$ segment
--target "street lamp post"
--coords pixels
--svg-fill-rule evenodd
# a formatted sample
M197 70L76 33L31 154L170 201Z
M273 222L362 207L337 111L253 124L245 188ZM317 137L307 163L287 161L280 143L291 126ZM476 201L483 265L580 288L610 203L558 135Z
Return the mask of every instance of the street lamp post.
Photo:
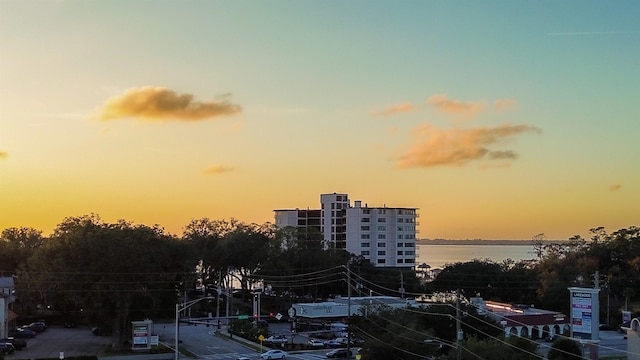
M179 314L183 311L197 303L203 300L207 299L211 300L216 298L212 297L203 297L198 299L187 302L185 301L181 307L179 303L176 303L175 322L175 360L179 360Z

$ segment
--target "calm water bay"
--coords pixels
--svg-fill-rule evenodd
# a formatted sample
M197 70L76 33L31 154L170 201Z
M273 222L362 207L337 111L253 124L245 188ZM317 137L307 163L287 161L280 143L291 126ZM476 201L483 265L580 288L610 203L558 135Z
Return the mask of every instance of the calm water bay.
M429 245L419 244L417 250L416 266L426 262L432 269L444 267L447 264L459 262L467 262L476 259L487 259L499 263L509 258L515 261L535 259L535 253L532 245L438 245Z

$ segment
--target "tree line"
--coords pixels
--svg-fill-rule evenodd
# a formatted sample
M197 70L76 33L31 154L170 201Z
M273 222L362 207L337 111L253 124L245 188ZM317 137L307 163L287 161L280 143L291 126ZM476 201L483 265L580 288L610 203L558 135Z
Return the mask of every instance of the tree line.
M256 286L265 289L285 307L293 302L310 301L347 294L347 264L351 280L353 296L374 295L400 296L400 287L406 297L460 289L466 297L479 295L488 300L527 304L568 313L568 286L594 286L596 271L601 275L602 296L601 319L610 320L612 326L619 325L620 309L636 307L640 285L640 228L634 226L608 234L603 228L591 229L591 239L574 236L566 242L549 244L541 233L532 239L537 259L533 262L506 260L501 263L481 259L448 265L432 282L423 282L413 269L377 268L363 258L332 247L319 232L310 229L290 228L278 229L271 223L259 224L245 223L234 219L226 220L196 219L186 225L180 236L167 233L162 227L133 224L125 220L109 223L93 214L64 219L49 236L34 228L7 228L0 235L1 273L15 276L18 301L15 305L20 315L41 314L49 310L93 324L109 324L113 330L112 344L115 349L122 348L130 333L130 321L148 318L173 318L176 303L187 293L196 296L215 294L218 289L229 289L234 284L246 293ZM445 331L440 337L452 340L454 335ZM387 335L391 339L401 331L397 329ZM197 294L194 289L206 289L204 294ZM417 316L405 322L413 325ZM392 344L390 339L379 344ZM429 323L439 323L432 318Z

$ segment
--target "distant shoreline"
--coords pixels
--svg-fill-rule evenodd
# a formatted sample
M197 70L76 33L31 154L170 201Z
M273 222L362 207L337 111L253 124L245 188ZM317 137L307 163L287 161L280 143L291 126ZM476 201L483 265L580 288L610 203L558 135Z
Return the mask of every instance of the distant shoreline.
M502 245L525 246L533 246L533 240L496 240L474 239L457 240L441 239L420 239L415 242L419 245ZM559 240L546 240L542 242L545 244L554 244L566 242Z

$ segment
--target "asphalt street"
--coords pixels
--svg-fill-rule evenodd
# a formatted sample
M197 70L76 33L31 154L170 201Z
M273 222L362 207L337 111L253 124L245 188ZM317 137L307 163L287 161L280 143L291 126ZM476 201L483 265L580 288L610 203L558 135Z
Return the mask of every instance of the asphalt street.
M39 334L35 338L27 339L27 346L25 349L16 351L11 355L4 357L8 360L25 359L50 358L60 358L60 354L63 353L65 357L74 356L97 354L103 351L106 345L110 344L110 338L92 335L90 328L86 327L71 328L55 327L51 327Z

